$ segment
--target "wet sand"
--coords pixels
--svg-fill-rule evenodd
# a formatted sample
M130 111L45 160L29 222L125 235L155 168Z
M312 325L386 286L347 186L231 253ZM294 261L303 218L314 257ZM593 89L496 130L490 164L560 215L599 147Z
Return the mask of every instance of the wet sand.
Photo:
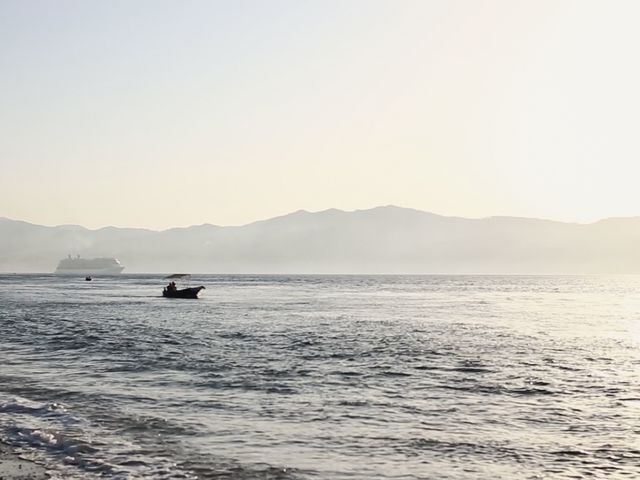
M18 455L13 452L11 448L6 445L0 443L0 480L43 480L49 478L46 472L45 468L28 460L21 459Z

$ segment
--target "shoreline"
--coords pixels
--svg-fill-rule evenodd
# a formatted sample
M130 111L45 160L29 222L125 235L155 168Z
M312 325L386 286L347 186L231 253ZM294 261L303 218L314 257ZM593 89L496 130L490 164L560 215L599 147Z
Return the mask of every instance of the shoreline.
M45 480L50 478L46 471L45 467L32 461L21 458L20 455L15 452L11 446L0 442L0 479L5 480Z

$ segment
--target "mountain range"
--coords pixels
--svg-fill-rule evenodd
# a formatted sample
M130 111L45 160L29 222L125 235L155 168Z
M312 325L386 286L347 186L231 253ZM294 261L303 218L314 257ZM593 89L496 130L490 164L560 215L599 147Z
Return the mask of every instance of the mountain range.
M474 273L482 274L609 273L640 273L640 217L611 218L588 224L569 223L517 217L493 217L478 219L442 216L422 211L392 206L350 212L333 209L317 212L298 211L290 214L240 226L218 226L209 224L158 231L143 229L109 227L93 230L73 225L47 227L0 217L0 272L52 272L60 259L71 254L89 258L98 256L117 257L126 268L125 273L145 272L234 273Z

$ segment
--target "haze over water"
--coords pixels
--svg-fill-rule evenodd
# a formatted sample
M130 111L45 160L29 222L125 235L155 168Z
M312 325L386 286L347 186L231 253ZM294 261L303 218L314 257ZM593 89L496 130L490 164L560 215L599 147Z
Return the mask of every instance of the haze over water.
M640 373L640 276L201 276L191 282L208 287L199 301L161 299L162 277L127 275L85 282L81 279L26 275L0 275L0 439L48 466L54 478L166 478L389 479L638 478L640 474Z

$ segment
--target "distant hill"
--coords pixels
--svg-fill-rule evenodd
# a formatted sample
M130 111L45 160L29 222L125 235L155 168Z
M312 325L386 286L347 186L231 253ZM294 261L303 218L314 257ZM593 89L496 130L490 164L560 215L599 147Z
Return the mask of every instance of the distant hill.
M0 272L52 272L59 260L69 254L78 254L84 257L115 256L126 266L125 272L258 273L598 273L640 273L640 217L607 219L591 224L576 224L515 217L495 217L476 219L441 216L417 210L388 206L350 212L333 209L314 213L302 211L238 227L222 227L208 224L160 231L110 227L94 230L72 225L48 227L0 218Z

